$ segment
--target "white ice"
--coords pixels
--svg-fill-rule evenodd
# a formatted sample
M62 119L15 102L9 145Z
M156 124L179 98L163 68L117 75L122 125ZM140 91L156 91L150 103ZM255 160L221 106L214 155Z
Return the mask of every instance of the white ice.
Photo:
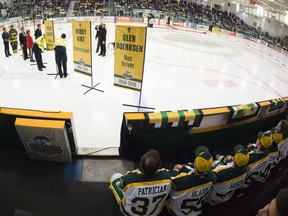
M288 96L288 61L287 57L273 50L250 41L228 36L210 33L206 34L168 29L148 28L143 86L140 106L154 107L156 111L173 111L241 104L260 101ZM78 148L94 148L98 149L110 147L118 147L120 143L120 131L123 112L137 112L138 108L123 106L123 104L138 105L140 93L135 91L114 86L114 56L113 51L107 50L107 57L99 57L95 52L96 46L94 24L92 28L93 48L93 84L101 83L96 88L103 90L104 94L93 90L84 95L87 90L80 84L91 85L91 77L73 71L72 38L72 30L71 23L55 23L55 33L57 38L63 33L67 33L68 47L68 70L69 76L65 79L55 78L46 74L56 72L56 66L53 51L45 51L43 55L43 61L47 63L47 68L42 72L38 71L36 66L30 66L30 61L24 61L19 52L8 58L5 57L3 43L0 43L0 55L1 59L0 72L0 107L7 107L40 110L69 111L73 113ZM108 33L107 38L107 43L115 41L115 24L107 24ZM145 108L138 111L153 111ZM34 32L33 26L28 27Z

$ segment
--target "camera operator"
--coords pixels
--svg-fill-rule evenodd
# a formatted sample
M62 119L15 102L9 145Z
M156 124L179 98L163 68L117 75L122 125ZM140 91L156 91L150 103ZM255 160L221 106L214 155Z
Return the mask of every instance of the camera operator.
M99 29L97 33L98 37L98 43L101 49L99 56L101 56L101 54L103 58L106 54L106 37L107 31L105 25L106 24L101 23L99 27Z
M99 42L99 37L98 39L99 36L99 25L97 25L95 26L96 34L95 38L97 41L97 37L98 38L97 44L96 53L98 53L100 45Z

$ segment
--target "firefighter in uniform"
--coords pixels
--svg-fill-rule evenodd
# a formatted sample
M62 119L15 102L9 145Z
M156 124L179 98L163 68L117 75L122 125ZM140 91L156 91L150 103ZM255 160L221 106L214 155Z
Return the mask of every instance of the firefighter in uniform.
M47 67L43 65L42 57L42 53L44 49L45 38L45 34L43 34L43 36L38 37L35 41L33 48L33 50L36 60L38 68L39 71L43 71L44 70L42 69Z
M57 39L54 44L55 56L56 63L57 65L58 71L60 78L62 78L64 73L64 75L65 79L66 78L68 74L67 71L67 56L66 51L67 43L65 39L66 38L66 34L63 33L61 36L61 38ZM63 66L63 73L62 70L62 64Z
M4 41L5 53L6 57L7 57L11 56L9 49L9 34L4 26L3 30L4 32L2 33L3 43Z
M20 45L22 49L22 52L24 60L28 59L27 46L26 34L24 30L24 26L23 25L20 29L19 39Z
M13 23L10 27L9 33L11 48L12 46L13 53L17 53L18 39L17 34L17 30L15 29Z

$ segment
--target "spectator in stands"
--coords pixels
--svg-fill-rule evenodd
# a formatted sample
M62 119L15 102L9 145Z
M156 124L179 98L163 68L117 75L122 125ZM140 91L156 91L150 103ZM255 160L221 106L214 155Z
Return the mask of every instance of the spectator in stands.
M36 29L34 34L35 38L35 41L38 37L42 36L41 24L37 24L37 29Z
M11 48L12 46L13 53L17 53L18 39L17 35L17 31L14 27L14 25L13 23L10 27L9 33L9 37Z
M251 144L251 143L248 145L249 159L247 166L247 175L244 183L242 187L242 188L246 188L250 186L255 180L260 182L264 182L268 176L267 169L267 168L269 164L269 158L267 150L267 148L271 146L272 142L271 131L266 131L268 132L259 132L258 135L258 139L256 140L256 144Z
M174 171L177 175L173 174L172 180L173 180L172 188L170 194L170 198L168 206L169 210L175 215L180 216L189 216L200 215L206 199L208 195L212 185L215 180L215 176L212 174L211 170L213 163L213 157L209 152L208 148L204 146L201 146L196 149L195 154L196 158L195 159L193 169L191 166L178 164L174 166Z
M160 156L158 152L154 150L150 150L141 157L140 168L133 171L129 172L125 175L119 173L113 174L110 180L110 185L109 187L112 191L120 207L122 214L127 215L149 215L154 216L158 215L161 211L163 207L165 199L168 197L171 187L172 182L171 177L169 171L164 169L160 169L161 165L161 160Z
M3 30L2 37L4 45L4 49L6 57L7 57L11 56L9 48L9 34L4 26Z
M233 195L236 190L242 186L245 180L246 174L246 166L249 160L248 151L244 149L242 145L238 145L234 147L234 157L230 156L219 156L218 161L215 161L214 165L213 172L216 176L216 180L211 189L208 197L207 202L211 205L217 205L224 202L228 201Z

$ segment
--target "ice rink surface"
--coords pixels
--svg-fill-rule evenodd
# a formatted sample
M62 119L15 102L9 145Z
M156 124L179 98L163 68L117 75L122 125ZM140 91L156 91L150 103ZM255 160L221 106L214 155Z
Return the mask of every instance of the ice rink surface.
M191 32L169 28L148 28L146 50L142 96L140 105L155 108L155 111L174 111L242 104L288 96L288 57L261 45L244 39L211 33ZM68 48L68 75L66 79L48 75L47 74L56 72L55 56L53 51L45 51L42 56L48 67L41 72L37 70L37 66L31 66L29 60L24 61L20 51L8 58L5 57L3 43L0 43L0 56L1 60L0 71L0 107L6 107L39 110L68 111L73 113L78 148L115 149L120 146L120 131L123 112L152 111L145 109L140 109L126 106L122 104L138 105L140 93L135 91L114 86L114 55L112 50L107 50L106 57L99 56L95 53L96 47L94 24L92 25L93 67L93 84L101 83L96 87L105 92L91 91L84 95L87 90L80 84L91 85L91 77L73 71L72 38L72 24L55 23L55 34L58 39L63 32L67 34ZM115 24L107 24L107 44L115 41ZM34 33L34 27L27 27Z

